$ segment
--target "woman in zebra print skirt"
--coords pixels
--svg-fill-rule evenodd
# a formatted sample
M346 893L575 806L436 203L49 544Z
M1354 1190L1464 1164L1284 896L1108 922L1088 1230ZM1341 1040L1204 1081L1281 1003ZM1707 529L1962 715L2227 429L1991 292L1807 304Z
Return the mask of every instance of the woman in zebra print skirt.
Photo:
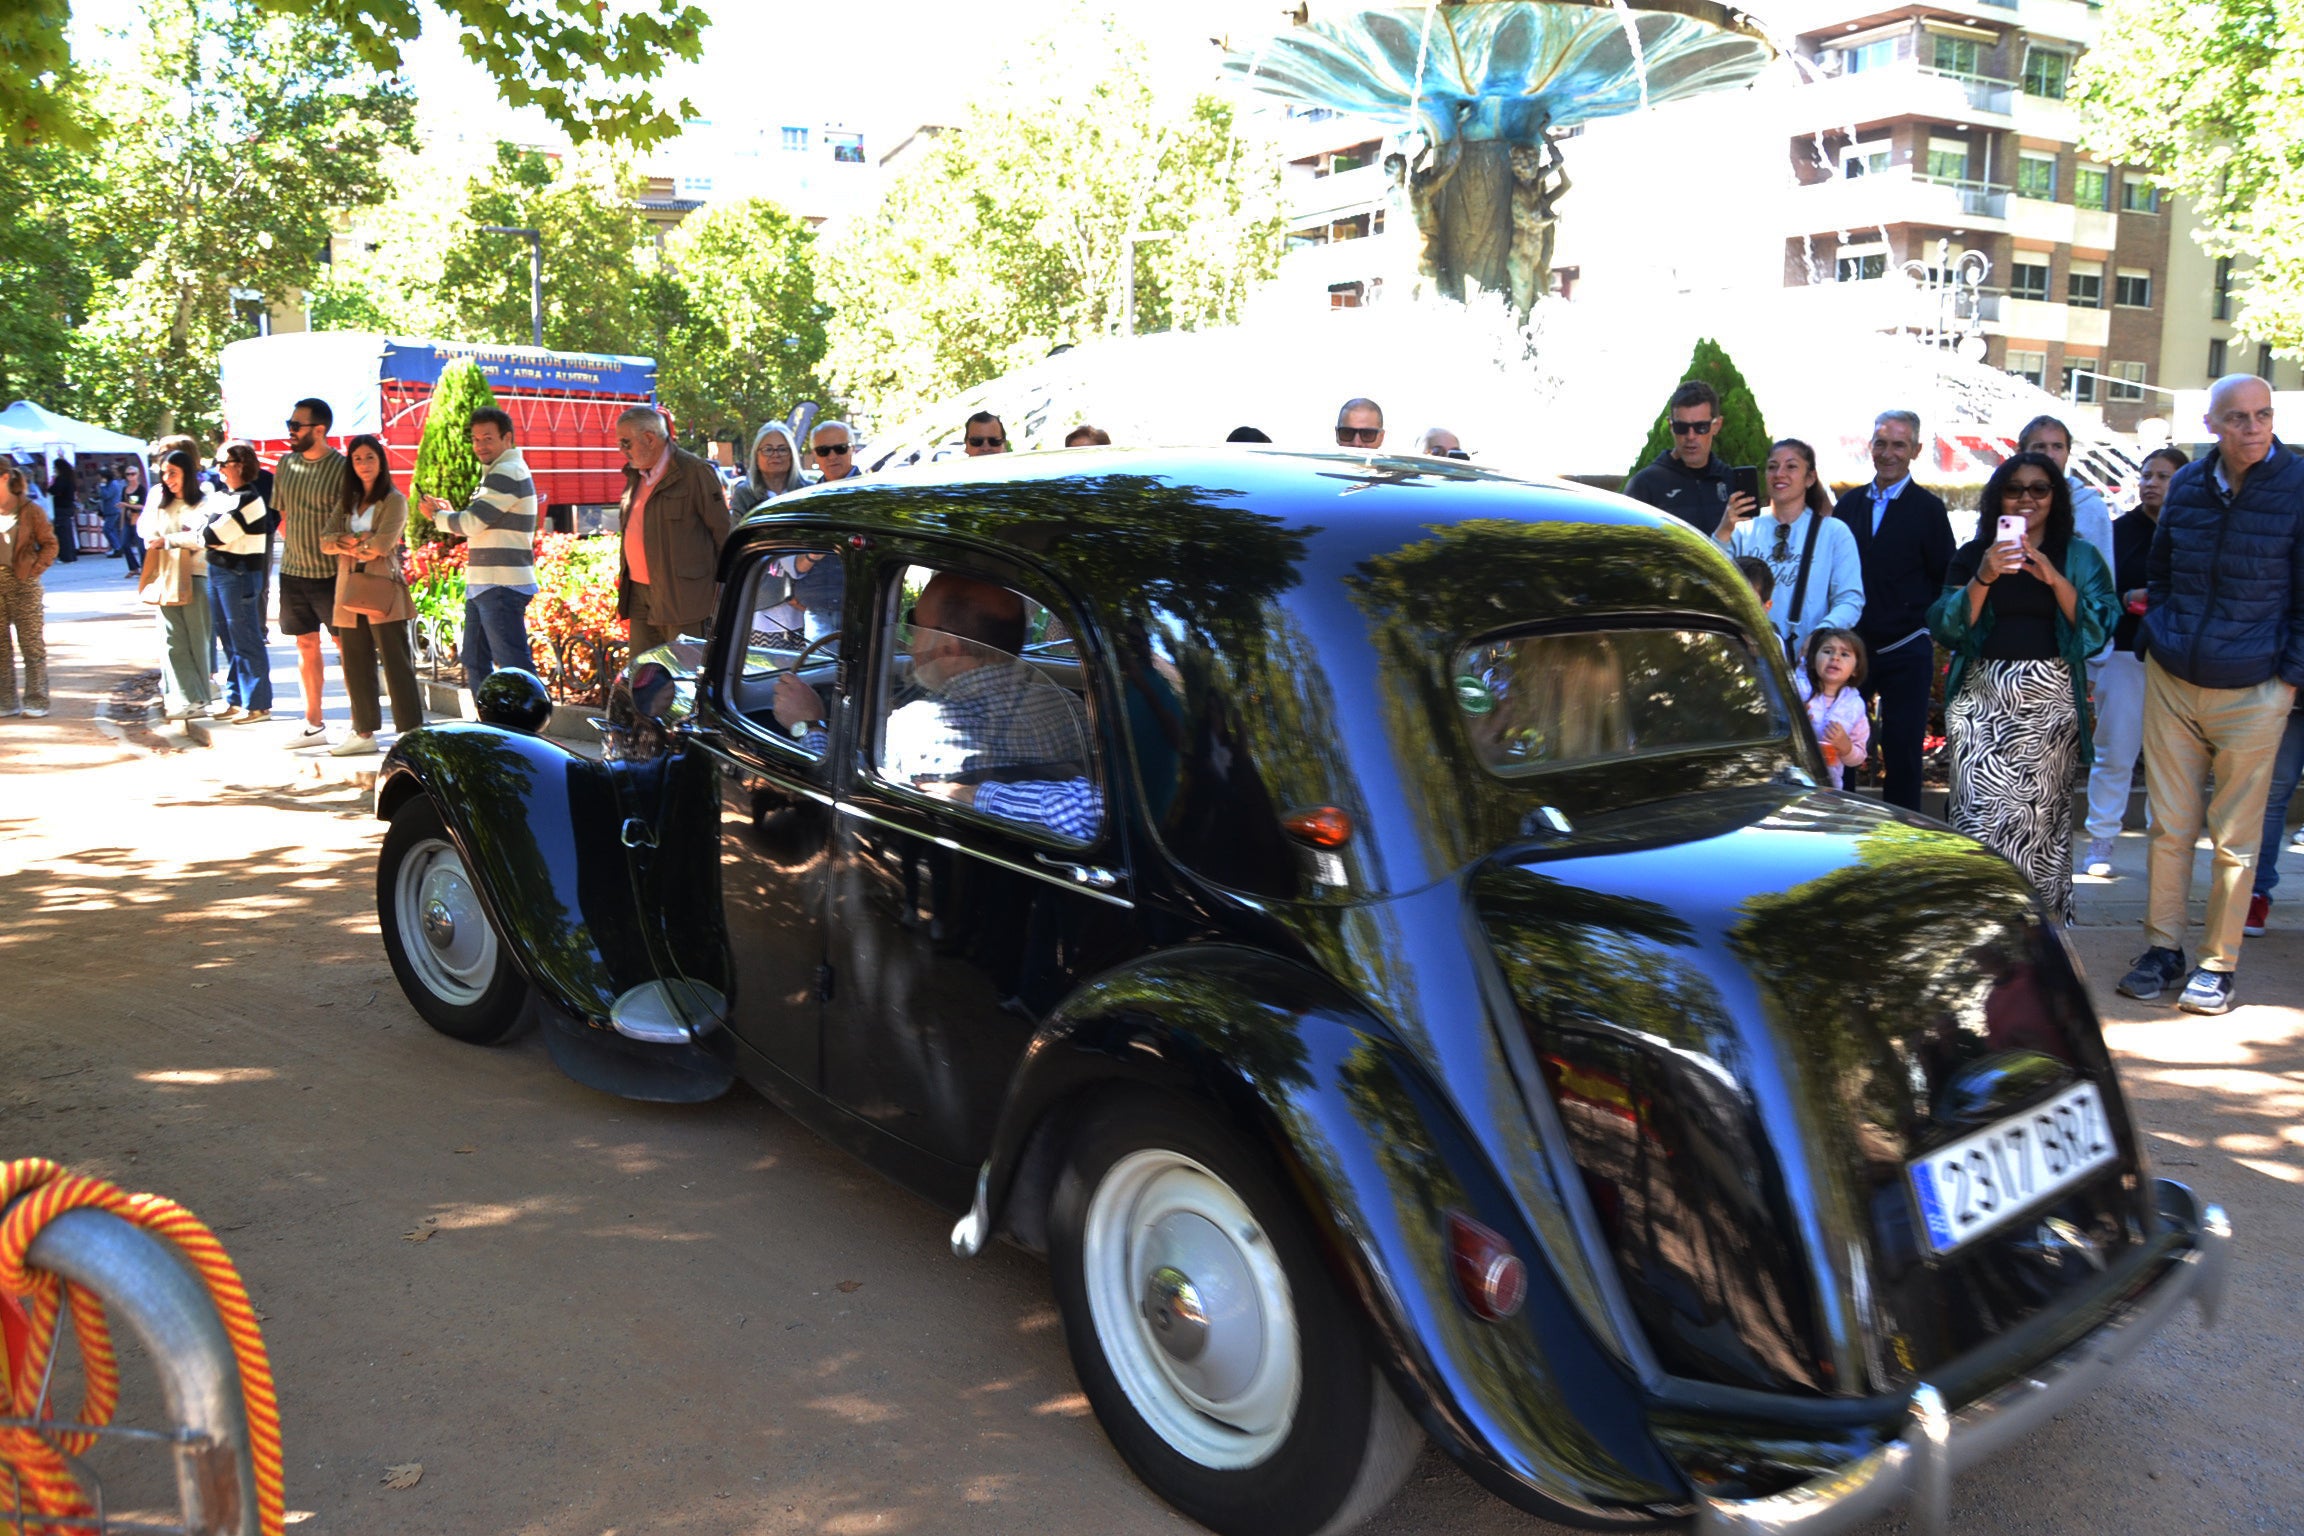
M1951 762L1948 819L1954 828L1998 852L2025 874L2057 920L2070 922L2072 908L2072 797L2075 768L2092 758L2085 660L2101 649L2118 616L2111 574L2095 548L2075 537L2070 486L2052 460L2038 453L2020 453L1997 468L1981 494L1978 536L1953 557L1946 591L1930 611L1930 628L1954 655L1945 694ZM2021 515L2025 526L2017 543L1999 541L2001 515Z

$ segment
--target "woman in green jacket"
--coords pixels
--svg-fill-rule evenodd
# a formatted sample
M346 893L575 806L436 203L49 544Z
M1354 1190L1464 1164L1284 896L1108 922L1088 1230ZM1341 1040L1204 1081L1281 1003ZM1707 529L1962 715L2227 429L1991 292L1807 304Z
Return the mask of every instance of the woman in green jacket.
M1945 695L1951 763L1948 819L1954 828L1994 849L2025 874L2058 920L2069 922L2072 914L2072 792L2076 768L2091 760L2086 660L2103 646L2119 614L2110 571L2093 546L2075 537L2070 485L2053 461L2038 453L2020 453L1999 466L1983 489L1977 537L1953 556L1945 592L1928 614L1933 636L1954 653ZM2004 514L2024 519L2019 538L2004 543L1998 527Z

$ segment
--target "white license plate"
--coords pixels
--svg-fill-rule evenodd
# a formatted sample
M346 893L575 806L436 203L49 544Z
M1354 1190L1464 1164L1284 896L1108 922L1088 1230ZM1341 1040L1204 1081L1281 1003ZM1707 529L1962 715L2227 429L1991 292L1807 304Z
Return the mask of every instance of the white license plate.
M1943 1255L2011 1221L2118 1159L2096 1086L2084 1082L2035 1107L1966 1136L1912 1163L1909 1168L1930 1250Z

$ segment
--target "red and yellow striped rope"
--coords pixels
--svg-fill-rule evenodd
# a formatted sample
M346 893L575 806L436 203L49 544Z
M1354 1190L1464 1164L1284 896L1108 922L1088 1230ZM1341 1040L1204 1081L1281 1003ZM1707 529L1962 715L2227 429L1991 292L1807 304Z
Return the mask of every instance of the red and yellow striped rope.
M41 1365L50 1356L63 1306L69 1304L82 1355L86 1389L78 1423L107 1425L118 1401L118 1372L102 1302L83 1288L26 1263L30 1244L53 1218L71 1209L105 1210L173 1242L205 1285L224 1325L237 1362L252 1454L259 1526L263 1536L281 1536L284 1520L284 1478L277 1399L259 1325L237 1269L208 1226L178 1204L157 1195L128 1193L107 1181L73 1174L50 1160L31 1158L0 1162L0 1287L27 1299L30 1322L28 1364L20 1379L10 1379L6 1359L0 1357L0 1378L9 1417L30 1419L39 1405ZM27 1512L53 1516L94 1515L93 1506L62 1458L85 1453L94 1437L86 1431L41 1431L0 1428L0 1464L13 1469L20 1481ZM32 1530L93 1536L94 1525L40 1525ZM0 1531L15 1531L14 1523L0 1510Z

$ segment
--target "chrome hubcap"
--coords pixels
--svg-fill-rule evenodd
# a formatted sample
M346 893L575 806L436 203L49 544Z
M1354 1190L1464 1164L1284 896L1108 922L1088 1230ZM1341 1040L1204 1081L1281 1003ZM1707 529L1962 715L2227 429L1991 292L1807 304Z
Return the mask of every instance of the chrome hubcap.
M1205 1350L1209 1329L1207 1315L1198 1292L1188 1276L1170 1266L1161 1266L1148 1278L1143 1313L1153 1329L1155 1340L1175 1362L1195 1361Z
M1176 1152L1146 1149L1115 1162L1092 1196L1083 1233L1084 1278L1099 1345L1132 1406L1171 1447L1201 1465L1226 1471L1252 1467L1267 1459L1287 1437L1301 1390L1301 1350L1287 1277L1269 1237L1243 1200L1212 1170Z
M394 896L401 933L422 936L423 942L403 945L408 961L427 991L449 1004L466 1007L480 1000L496 974L498 944L460 857L452 845L441 839L426 839L410 849L400 866Z

